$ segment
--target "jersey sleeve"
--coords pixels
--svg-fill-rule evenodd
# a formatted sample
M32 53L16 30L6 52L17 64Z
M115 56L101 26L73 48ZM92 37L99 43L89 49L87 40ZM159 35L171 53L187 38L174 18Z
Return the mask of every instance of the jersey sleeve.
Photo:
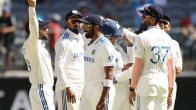
M175 64L175 66L181 68L182 70L182 64L183 64L182 60L182 56L179 44L177 41L173 40L174 43L172 44L174 44L176 57L174 58Z
M171 44L170 46L170 50L169 54L168 59L175 59L177 57L176 54L176 48L175 50L176 47L173 42L173 40L171 40L170 44Z
M55 71L57 75L57 76L60 80L65 86L66 87L70 87L70 85L67 78L66 74L64 70L64 66L68 56L69 50L69 48L62 43L57 43L57 45L55 47L55 54L56 52L55 61Z
M120 74L117 74L115 77L118 83L119 82L123 82L128 80L131 79L131 66L128 70L124 71Z
M144 53L145 49L144 44L142 38L142 36L138 36L135 41L135 57L139 58L143 58L144 57Z
M22 51L24 55L24 57L27 63L27 67L28 65L28 61L29 63L28 59L29 61L32 57L30 57L34 55L33 54L29 54L32 53L36 54L34 53L38 51L35 50L37 50L37 46L39 34L38 22L35 10L35 7L29 7L28 10L29 14L28 12L29 16L29 26L30 34L28 38L24 43L22 49ZM14 25L14 17L12 20L12 21ZM30 71L29 67L28 70ZM29 52L30 50L30 53Z
M30 40L31 46L36 45L37 45L38 40L39 36L39 26L36 13L35 8L36 7L29 7L29 26L30 34L28 39Z
M106 66L115 66L116 63L115 62L116 57L115 56L115 49L109 46L106 47L102 49L101 48L101 52L102 56L101 54L102 57L101 58L103 62L103 65Z
M129 61L127 62L132 63L134 62L135 54L134 55L135 51L134 53L135 50L134 49L135 45L131 46L133 47L127 47L127 54L129 58Z
M132 32L127 29L123 28L123 31L125 35L126 35L128 40L132 42L134 45L135 41L137 34L136 34Z

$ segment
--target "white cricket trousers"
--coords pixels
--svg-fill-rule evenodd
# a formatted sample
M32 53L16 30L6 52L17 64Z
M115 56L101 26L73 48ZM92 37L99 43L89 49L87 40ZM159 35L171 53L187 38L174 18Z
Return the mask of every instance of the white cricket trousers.
M39 84L37 85L32 85L29 92L29 96L32 110L55 110L54 99L54 92L52 88L52 85L47 85Z
M79 110L81 96L83 88L83 86L74 87L76 86L72 87L69 87L74 91L76 98L76 103L73 103L67 102L66 90L61 90L61 91L56 93L57 100L58 104L58 110Z
M141 96L137 95L136 98L136 103L135 110L167 110L167 97L153 96Z
M129 96L129 92L130 94L129 87L129 81L125 81L127 82L122 82L115 84L115 95L112 110L134 110L133 106L131 106L131 104L129 102L129 98L128 100Z
M172 106L167 110L174 110L175 103L177 90L177 85L175 81L174 86L172 96Z
M102 83L97 83L95 84L85 84L82 94L80 106L80 110L96 110L96 107L100 99L102 93L103 87ZM111 88L110 86L109 94L105 102L105 106L106 105L104 109L105 110L112 110L114 96L115 94L115 89L113 85Z

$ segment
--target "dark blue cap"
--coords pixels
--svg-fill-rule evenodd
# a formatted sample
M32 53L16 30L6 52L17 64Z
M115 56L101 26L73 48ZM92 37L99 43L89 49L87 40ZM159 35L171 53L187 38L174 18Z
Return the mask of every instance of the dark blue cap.
M90 14L85 17L79 20L81 22L87 24L94 25L98 25L102 26L104 24L105 20L105 18L103 16L95 14Z
M67 13L65 17L66 21L71 18L73 17L82 18L83 17L81 13L77 10L71 10L71 11Z
M104 22L106 23L101 27L101 31L104 35L106 37L114 37L119 38L123 37L124 33L123 35L123 28L121 27L120 26L117 21L114 21L110 19L108 19Z
M160 7L153 5L149 6L144 7L144 9L143 10L139 10L139 12L145 15L151 16L157 19L158 20L162 19L163 15L163 11Z
M45 20L38 18L39 27L40 29L45 28L47 28L48 22L47 20L43 21Z
M170 24L170 18L168 16L164 15L162 16L164 17L160 20L164 20L169 22Z

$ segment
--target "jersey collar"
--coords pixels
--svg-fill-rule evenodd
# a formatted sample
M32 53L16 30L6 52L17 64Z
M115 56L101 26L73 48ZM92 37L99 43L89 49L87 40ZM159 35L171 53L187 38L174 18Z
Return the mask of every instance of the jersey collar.
M148 29L155 28L159 28L160 30L160 27L158 23L156 26L149 26Z
M46 47L46 43L39 39L38 42L44 47Z
M101 34L95 41L91 43L91 39L88 45L95 44L103 37L103 34Z

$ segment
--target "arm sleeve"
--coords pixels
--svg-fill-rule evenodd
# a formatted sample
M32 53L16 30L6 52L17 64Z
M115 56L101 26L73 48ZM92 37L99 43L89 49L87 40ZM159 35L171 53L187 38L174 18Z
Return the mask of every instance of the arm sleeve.
M168 59L175 59L177 56L176 52L176 48L177 48L174 43L172 39L170 43L171 45L170 46L170 50L169 54Z
M135 52L134 47L136 45L131 46L133 47L127 47L127 54L129 58L129 61L127 62L132 63L134 62L135 55L134 54L134 50Z
M126 35L128 40L134 44L135 42L135 41L137 34L136 34L132 32L127 29L123 28L123 31L125 35Z
M131 77L131 72L132 68L131 66L128 70L124 71L120 74L117 74L115 77L118 83L119 82L123 82L129 80Z
M69 47L68 49L66 45L65 47L64 45L60 43L56 45L55 50L56 55L55 58L55 71L59 80L64 84L65 88L70 87L70 84L69 83L64 69L65 63L67 59L69 51Z
M31 41L32 45L36 45L39 37L39 26L36 13L35 8L36 7L29 7L29 28L30 32L29 39L31 39Z
M115 49L114 48L106 47L102 49L101 50L103 65L106 66L115 66L116 63L115 62L116 57L115 56Z
M135 44L135 57L142 58L144 57L144 52L145 50L144 43L143 43L141 38L143 37L139 36L138 36L135 41L136 41Z
M182 60L182 56L179 44L178 42L174 40L175 50L176 48L175 52L176 50L176 58L174 60L176 68L177 67L181 68L182 70L182 64L183 64Z

